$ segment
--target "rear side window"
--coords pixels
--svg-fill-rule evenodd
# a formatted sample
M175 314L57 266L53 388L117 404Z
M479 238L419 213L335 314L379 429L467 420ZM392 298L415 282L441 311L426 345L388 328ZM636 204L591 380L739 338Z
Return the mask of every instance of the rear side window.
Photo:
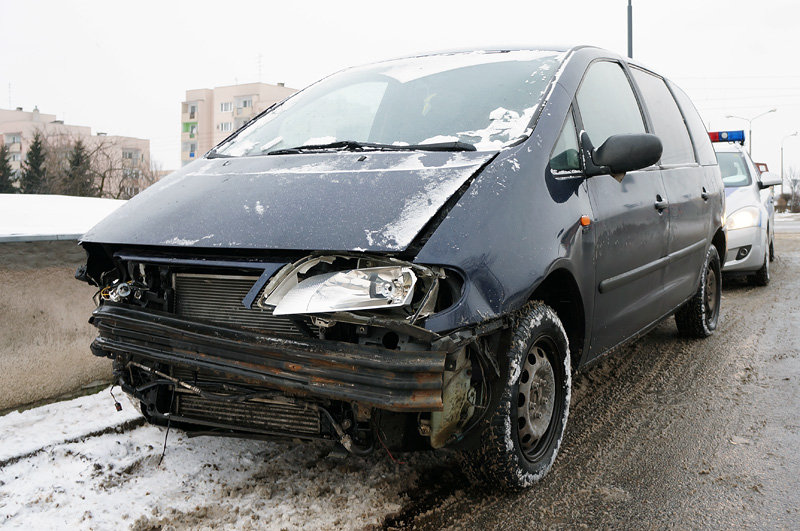
M715 165L717 160L715 153L704 124L690 98L678 87L673 83L669 81L669 86L673 93L682 112L690 134L695 150L698 163L702 165Z
M646 132L639 106L624 70L617 62L601 61L591 64L578 91L576 97L584 129L588 134L593 145L599 148L611 135L622 134L633 134Z
M694 150L683 117L678 106L663 79L642 70L631 68L633 77L642 92L643 98L653 123L654 132L662 142L663 148L661 163L665 165L695 163Z

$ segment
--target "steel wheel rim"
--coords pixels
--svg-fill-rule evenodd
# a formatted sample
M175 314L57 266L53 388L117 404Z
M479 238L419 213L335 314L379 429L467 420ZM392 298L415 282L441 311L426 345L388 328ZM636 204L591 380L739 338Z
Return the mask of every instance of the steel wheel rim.
M547 341L542 340L533 345L526 356L522 369L518 388L517 403L517 418L518 438L524 456L533 461L542 448L546 446L548 432L555 412L556 404L556 392L555 373L548 354L552 354L553 346Z

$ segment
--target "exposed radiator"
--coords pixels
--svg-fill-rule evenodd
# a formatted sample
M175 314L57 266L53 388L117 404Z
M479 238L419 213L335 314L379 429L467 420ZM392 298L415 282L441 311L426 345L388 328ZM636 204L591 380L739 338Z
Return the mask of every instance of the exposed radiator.
M300 405L264 400L253 400L245 402L226 402L210 400L192 394L180 393L175 396L175 414L184 418L212 425L240 428L276 433L282 433L317 437L321 434L320 415L317 410Z
M304 335L292 321L285 317L274 317L270 310L265 310L255 306L251 309L245 308L242 301L259 277L254 276L210 275L183 273L176 273L174 277L176 296L176 310L178 315L223 325L232 325L257 330L263 332L289 336L300 336ZM317 329L309 323L307 327L316 333Z

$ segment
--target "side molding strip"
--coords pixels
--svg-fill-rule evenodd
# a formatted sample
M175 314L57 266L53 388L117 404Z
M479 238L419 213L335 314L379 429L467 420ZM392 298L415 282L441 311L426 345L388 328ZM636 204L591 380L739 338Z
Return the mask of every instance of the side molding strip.
M607 293L629 282L639 279L656 270L685 257L705 247L707 240L701 240L682 249L652 262L621 274L604 280L600 282L598 288L600 293Z

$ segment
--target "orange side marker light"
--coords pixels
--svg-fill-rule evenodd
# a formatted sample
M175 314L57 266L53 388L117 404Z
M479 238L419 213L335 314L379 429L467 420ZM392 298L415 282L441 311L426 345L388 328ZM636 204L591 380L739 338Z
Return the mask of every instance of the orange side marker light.
M580 223L583 227L587 227L591 224L591 220L589 216L584 215L580 217Z

